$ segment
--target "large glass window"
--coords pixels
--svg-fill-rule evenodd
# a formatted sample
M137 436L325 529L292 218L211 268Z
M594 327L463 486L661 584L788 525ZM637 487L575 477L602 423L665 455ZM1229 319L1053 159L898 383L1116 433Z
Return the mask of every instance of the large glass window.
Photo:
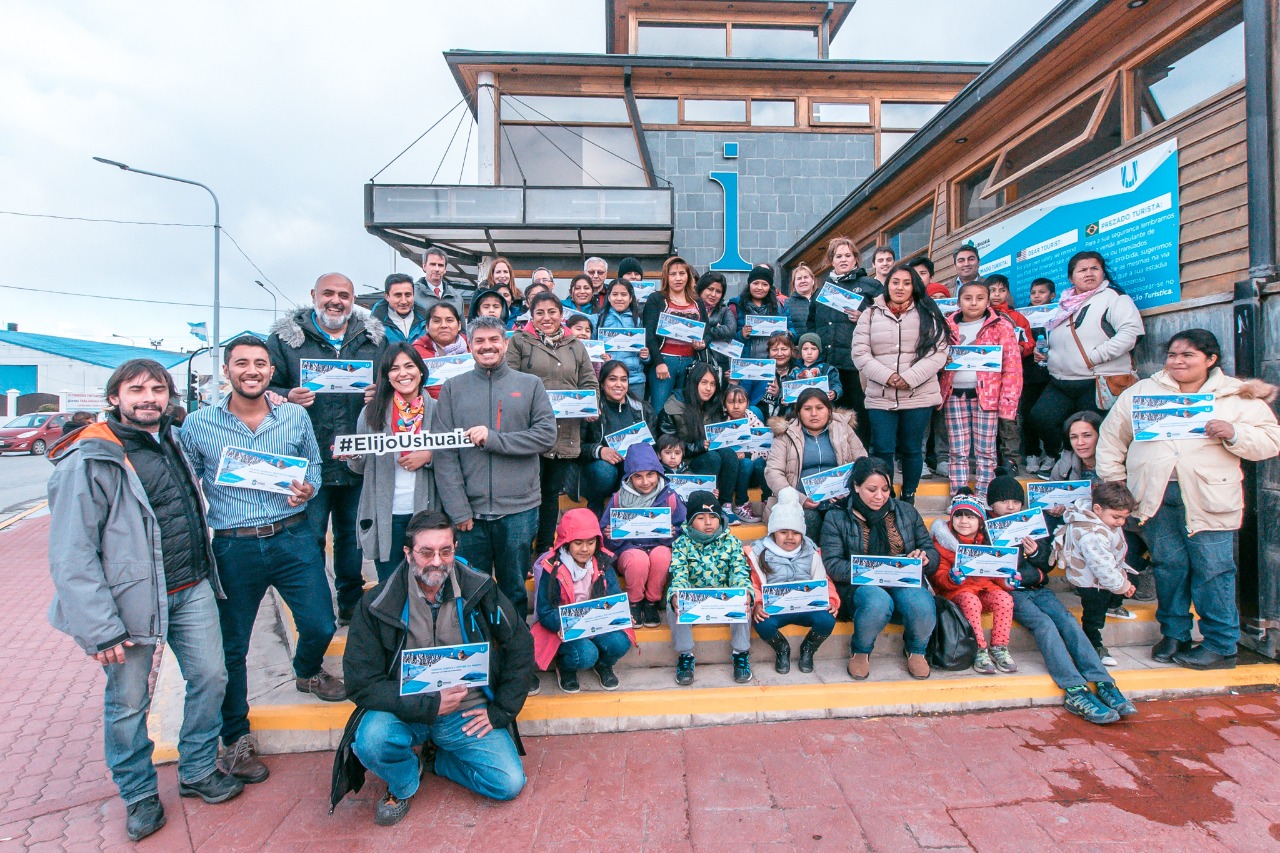
M887 160L913 136L914 132L883 132L879 135L881 139L880 160L882 163Z
M881 102L880 109L880 127L898 130L918 130L945 105L937 103Z
M899 260L904 260L922 252L927 252L931 240L933 207L931 203L889 229L889 245Z
M574 97L519 95L502 95L501 101L503 121L521 121L573 123L579 122L630 123L625 102L622 98L602 97Z
M645 124L674 125L679 123L679 101L674 98L639 98L636 102L641 122Z
M1073 171L1090 163L1119 148L1122 143L1121 115L1122 111L1122 100L1118 95L1112 98L1095 133L1084 143L1065 152L1036 167L1024 176L1018 178L1016 185L1017 194L1021 197L1051 183Z
M550 125L504 124L501 133L500 164L502 184L518 184L522 181L534 186L624 186L641 187L647 184L634 134L630 127L561 127Z
M870 105L866 103L848 103L815 102L811 103L811 122L815 124L870 124L871 120Z
M648 55L682 56L706 58L713 57L725 57L727 53L727 26L710 24L691 25L640 23L637 27L637 53Z
M1007 192L1003 189L986 198L981 198L981 193L989 181L994 163L992 163L972 175L957 182L956 187L956 197L958 225L962 226L998 209L1006 203Z
M1137 69L1135 73L1135 89L1138 105L1140 130L1145 131L1244 80L1244 30L1241 5L1198 29Z
M732 43L731 52L733 57L792 59L814 59L818 57L818 34L815 28L790 28L741 25L734 24L731 36Z
M742 100L712 99L686 99L684 101L684 121L702 123L746 123L746 102Z
M751 125L756 126L779 127L794 127L796 123L796 110L794 101L786 100L777 101L757 100L753 99L751 103Z

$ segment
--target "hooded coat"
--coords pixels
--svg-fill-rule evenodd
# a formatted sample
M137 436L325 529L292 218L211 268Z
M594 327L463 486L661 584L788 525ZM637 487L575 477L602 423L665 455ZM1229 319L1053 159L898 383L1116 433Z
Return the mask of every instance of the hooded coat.
M646 471L656 472L664 478L663 483L652 506L671 508L672 520L672 536L668 538L637 540L611 540L606 531L604 542L609 551L619 555L629 549L647 550L660 546L670 547L679 534L686 519L686 508L684 502L665 481L664 469L653 447L647 443L633 444L628 450L623 463L623 484L627 483L633 474ZM609 512L620 505L616 493L607 502L601 517L604 530L609 531Z
M514 370L539 377L548 391L563 390L585 390L598 391L599 382L583 343L567 333L554 345L548 345L528 323L525 328L517 331L512 335L506 357L508 365ZM561 419L556 420L557 432L556 446L545 456L553 458L576 459L581 452L580 427L581 419Z
M775 495L787 487L798 488L803 464L805 431L798 419L771 418L768 424L775 437L768 456L764 473L766 484ZM869 454L855 432L856 416L853 412L833 411L828 427L829 436L837 455L837 466L847 464Z
M478 310L482 300L487 297L496 297L502 306L502 312L500 318L501 322L505 325L509 324L511 316L511 309L498 290L490 288L478 291L472 298L469 309L465 317L468 325L480 316Z
M943 400L937 375L946 365L949 349L945 339L923 358L917 359L916 348L921 335L920 313L914 307L900 316L890 310L883 296L879 294L861 315L853 334L852 357L860 375L866 394L865 404L868 409L898 410L941 406ZM889 386L888 381L896 373L910 386L905 391Z

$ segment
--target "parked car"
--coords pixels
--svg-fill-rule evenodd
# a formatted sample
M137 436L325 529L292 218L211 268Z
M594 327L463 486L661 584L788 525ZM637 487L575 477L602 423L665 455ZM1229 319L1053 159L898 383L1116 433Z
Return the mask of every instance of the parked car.
M33 455L44 455L50 445L61 437L63 424L69 420L71 413L61 412L41 412L18 416L0 427L0 453L27 452Z

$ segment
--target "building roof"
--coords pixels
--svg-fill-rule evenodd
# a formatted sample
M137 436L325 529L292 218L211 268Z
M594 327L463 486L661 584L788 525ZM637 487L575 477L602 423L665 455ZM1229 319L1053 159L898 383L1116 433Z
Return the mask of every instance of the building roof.
M728 19L746 15L745 22L759 24L758 15L763 14L777 26L802 25L818 26L826 15L827 3L813 0L678 0L606 0L605 9L606 49L607 53L626 53L629 47L627 30L631 11L641 11L654 22L681 23L692 12L695 18L704 17L713 20ZM832 3L830 37L833 39L855 6L856 0L849 2Z
M23 332L0 330L0 343L13 345L44 352L61 357L113 369L132 359L139 358L151 358L169 369L187 360L191 354L147 348Z

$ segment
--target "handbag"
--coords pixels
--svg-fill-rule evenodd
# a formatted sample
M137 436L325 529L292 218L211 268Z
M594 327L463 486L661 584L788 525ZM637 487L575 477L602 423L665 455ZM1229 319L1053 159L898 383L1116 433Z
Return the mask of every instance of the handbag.
M1139 378L1135 370L1131 369L1131 373L1115 375L1095 376L1095 399L1097 407L1102 411L1108 411L1125 390L1138 382ZM1074 320L1070 320L1067 324L1071 332L1074 341L1085 363L1091 371L1095 370L1095 365L1087 354L1077 333ZM1133 363L1133 356L1131 351L1130 355L1131 367Z
M950 671L962 671L972 666L978 649L977 641L972 626L956 604L943 596L935 594L936 622L935 628L926 648L926 657L932 667Z

